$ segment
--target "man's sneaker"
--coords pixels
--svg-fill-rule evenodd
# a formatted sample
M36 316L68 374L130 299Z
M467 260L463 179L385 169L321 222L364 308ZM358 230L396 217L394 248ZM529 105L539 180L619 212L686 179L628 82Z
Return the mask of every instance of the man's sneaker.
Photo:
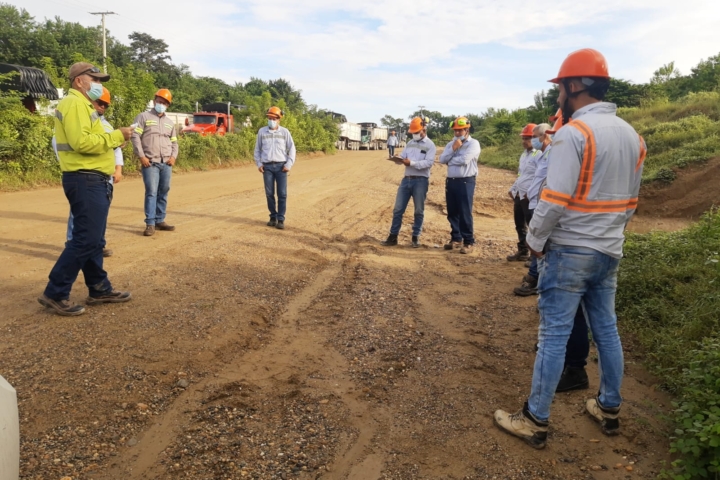
M59 315L66 316L76 316L84 313L85 309L82 305L70 304L68 300L53 300L43 294L42 296L38 298L38 302L43 306L52 310Z
M452 250L461 248L462 244L460 241L453 241L451 240L446 244L442 247L446 250Z
M529 252L526 250L517 250L513 255L509 255L506 257L507 261L527 261L529 258Z
M111 249L103 248L102 255L103 253L103 257L109 257L113 255L113 251Z
M536 295L538 294L537 287L538 282L536 278L530 276L530 281L524 281L520 287L516 287L513 291L515 295L524 297L529 296Z
M284 221L278 220L276 226L277 229L281 229L281 230L285 228L284 223Z
M414 248L419 248L420 246L419 240L419 236L412 236L412 241L411 246Z
M130 292L124 292L113 290L112 291L103 293L102 295L96 296L88 296L86 300L86 305L96 305L108 303L123 303L131 300L132 297Z
M587 400L586 405L586 409L593 419L600 423L602 431L605 435L612 436L619 434L619 407L613 408L605 408L601 406L597 398L592 398Z
M510 434L518 437L522 439L535 449L543 449L546 444L548 428L548 422L543 422L536 419L528 410L527 401L523 408L515 414L511 414L502 410L497 410L494 414L494 422L498 428Z
M527 260L524 264L525 269L526 268L530 268L531 266L531 259Z
M394 246L398 245L398 236L395 234L389 234L386 240L382 242L381 243L382 246Z
M276 227L278 222L277 221L275 218L271 218L267 223L267 226L272 227Z
M556 389L556 392L565 392L575 390L589 389L589 380L585 368L566 367L563 372L560 380Z
M155 231L155 226L153 225L147 225L145 230L143 234L145 236L150 236L154 235Z
M459 253L464 254L469 254L473 252L474 246L470 244L464 244L460 249Z
M175 230L175 226L167 224L165 221L156 224L156 228L157 230L168 231L173 231Z

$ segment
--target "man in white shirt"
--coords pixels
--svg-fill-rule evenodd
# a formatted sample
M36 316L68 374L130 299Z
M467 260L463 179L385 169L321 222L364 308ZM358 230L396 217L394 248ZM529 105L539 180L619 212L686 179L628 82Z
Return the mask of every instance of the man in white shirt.
M513 254L506 257L508 261L525 261L529 259L529 254L525 240L527 229L527 225L530 221L529 200L527 193L534 176L538 152L532 145L533 128L535 128L536 124L530 123L524 127L520 135L521 137L524 150L520 157L519 162L518 177L510 189L508 193L510 197L514 202L514 220L516 231L518 235L517 251Z

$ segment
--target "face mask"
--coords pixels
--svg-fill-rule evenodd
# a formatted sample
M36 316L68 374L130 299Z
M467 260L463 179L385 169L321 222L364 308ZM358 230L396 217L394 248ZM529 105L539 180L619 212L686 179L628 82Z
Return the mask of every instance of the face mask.
M464 135L462 136L458 136L460 137L456 136L455 138L456 140L460 140L462 143L465 139L465 136Z
M92 84L91 82L91 87L87 92L88 97L92 100L95 101L99 99L102 96L103 90L102 84L93 82Z
M167 108L168 107L160 103L156 103L154 107L155 111L159 114L163 114L166 110Z
M275 129L277 126L277 120L268 119L268 127L271 129Z
M542 149L543 143L541 142L539 138L533 137L531 140L532 147L537 150L538 150Z
M413 136L413 140L418 141L422 139L422 135L418 133L411 136Z

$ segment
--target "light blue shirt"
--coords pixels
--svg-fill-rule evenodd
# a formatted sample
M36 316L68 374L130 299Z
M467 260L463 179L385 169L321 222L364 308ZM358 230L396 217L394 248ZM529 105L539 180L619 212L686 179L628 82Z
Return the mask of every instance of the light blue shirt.
M399 143L397 136L393 135L391 135L388 137L387 144L389 146L397 146Z
M288 129L280 126L275 130L271 130L266 125L258 131L256 144L254 152L254 159L258 168L266 163L283 163L288 170L293 166L296 156L296 148L291 134Z
M447 178L461 178L477 176L478 170L478 161L481 151L480 142L469 136L457 150L453 151L452 147L455 141L454 139L448 143L439 158L440 163L448 164Z
M527 196L529 200L529 209L535 209L539 201L539 197L542 186L546 179L548 170L548 158L552 145L553 144L549 144L537 159L535 173L531 184L527 192Z
M429 177L431 168L434 162L436 151L436 147L432 141L427 136L420 141L410 140L400 155L401 158L410 160L410 165L405 167L405 176L422 176Z
M534 176L537 164L537 160L540 156L542 152L534 149L529 150L525 150L521 156L519 162L518 177L511 188L510 191L513 197L519 196L522 199L527 196L530 185L531 186Z

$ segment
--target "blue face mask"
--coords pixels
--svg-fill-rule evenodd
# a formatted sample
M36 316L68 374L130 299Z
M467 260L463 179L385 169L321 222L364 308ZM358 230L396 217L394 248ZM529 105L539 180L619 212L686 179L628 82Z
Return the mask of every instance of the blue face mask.
M532 147L537 150L543 149L542 148L542 143L539 138L533 137L531 140Z
M93 101L97 100L102 96L103 92L103 88L101 83L97 83L93 82L92 84L91 82L91 87L87 92L88 97Z
M156 103L154 107L155 111L159 114L163 114L166 110L167 108L168 107L160 103Z
M465 136L464 135L462 136L456 136L455 138L456 140L460 140L462 143L465 139Z
M268 119L268 127L271 129L275 129L277 126L277 120Z

